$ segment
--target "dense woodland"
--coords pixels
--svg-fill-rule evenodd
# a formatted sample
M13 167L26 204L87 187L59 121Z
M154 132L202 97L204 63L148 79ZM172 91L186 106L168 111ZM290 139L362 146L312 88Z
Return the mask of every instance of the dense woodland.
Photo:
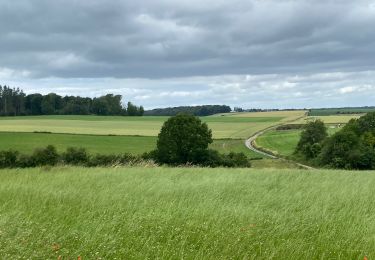
M174 116L180 113L186 113L191 114L197 116L207 116L220 113L227 113L231 112L231 108L229 106L223 105L202 105L200 106L182 106L178 107L160 108L146 111L144 115L153 116Z
M62 96L52 93L45 95L39 94L39 93L26 95L23 91L18 88L12 88L0 85L0 116L38 115L87 115L91 114L96 115L112 115L135 116L142 116L144 112L143 107L134 105L129 101L125 107L122 103L122 96L120 95L107 94L107 95L95 98L72 96Z

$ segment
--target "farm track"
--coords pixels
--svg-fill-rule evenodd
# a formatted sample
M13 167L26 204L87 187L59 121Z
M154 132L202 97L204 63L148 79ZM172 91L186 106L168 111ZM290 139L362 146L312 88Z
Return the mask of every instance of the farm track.
M282 161L290 162L302 168L312 170L310 169L314 169L313 167L299 163L295 161L286 159L276 155L269 151L262 150L260 149L254 144L256 140L259 136L264 134L264 133L277 128L279 126L289 123L295 122L305 117L306 115L299 117L299 118L284 122L281 124L275 125L271 127L269 127L257 132L246 140L245 142L245 146L249 149L259 154L267 157L273 159L284 160Z

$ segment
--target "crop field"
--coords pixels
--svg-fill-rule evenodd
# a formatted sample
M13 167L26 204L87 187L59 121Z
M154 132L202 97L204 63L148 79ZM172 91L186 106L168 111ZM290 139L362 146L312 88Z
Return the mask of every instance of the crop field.
M291 156L294 152L297 145L299 141L302 130L284 130L280 131L276 130L271 130L258 137L256 140L257 145L271 151L275 154L278 154L286 157ZM340 129L338 128L328 128L328 134L331 135Z
M254 259L362 259L375 257L375 208L373 204L375 177L375 171L360 172L320 170L281 170L177 168L39 168L19 170L0 170L0 259L75 259L79 256L83 259Z
M157 136L164 121L167 120L167 117L111 117L89 116L38 116L34 117L9 117L1 118L0 123L0 131L11 132L41 132L64 133L80 134L103 135ZM277 113L262 117L257 116L251 117L221 116L202 117L202 120L207 123L212 130L214 139L227 138L232 138L236 139L241 138L245 139L254 133L260 130L278 123L286 118L284 114L277 116Z
M327 124L344 124L348 122L349 122L349 120L354 118L358 118L363 115L359 114L352 114L350 115L339 115L319 116L312 116L306 117L294 122L295 123L297 123L301 124L306 123L310 121L313 121L318 119L322 121Z

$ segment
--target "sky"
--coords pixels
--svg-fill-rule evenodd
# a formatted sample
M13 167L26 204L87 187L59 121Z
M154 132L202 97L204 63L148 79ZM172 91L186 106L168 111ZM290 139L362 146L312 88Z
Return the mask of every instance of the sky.
M357 106L375 105L375 0L167 0L14 0L0 0L0 85L23 88L26 93L57 93L61 95L99 96L107 93L122 94L125 102L129 100L148 109L184 105L221 104L246 108L301 108Z

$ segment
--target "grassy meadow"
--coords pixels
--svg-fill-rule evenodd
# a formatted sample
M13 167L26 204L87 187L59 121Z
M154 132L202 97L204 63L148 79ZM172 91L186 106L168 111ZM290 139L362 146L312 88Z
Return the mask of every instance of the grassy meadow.
M375 214L374 199L375 172L336 171L322 170L287 170L176 168L56 168L0 170L0 259L56 259L60 256L64 259L112 259L264 259L363 259L365 255L370 259L375 258Z
M258 137L256 140L256 144L261 147L265 148L275 154L281 155L287 157L291 156L294 152L299 141L302 130L271 130ZM332 135L341 128L328 128L328 135Z
M103 154L119 154L123 153L138 154L151 151L156 148L157 137L151 136L118 136L96 135L64 134L40 133L4 132L0 132L0 144L1 150L6 150L13 149L28 154L32 153L36 147L43 147L47 145L54 145L59 152L63 152L69 147L84 147L89 153L94 154L98 153ZM244 140L238 139L215 139L210 148L217 150L222 153L237 152L243 152L250 158L262 158L262 156L248 149L244 144Z

